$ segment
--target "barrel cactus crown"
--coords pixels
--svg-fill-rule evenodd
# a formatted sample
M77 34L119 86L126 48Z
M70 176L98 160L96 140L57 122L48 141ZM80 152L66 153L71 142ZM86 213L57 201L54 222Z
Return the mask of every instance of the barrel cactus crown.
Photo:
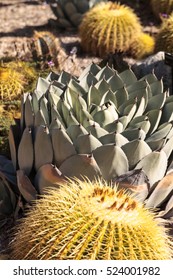
M173 0L162 0L158 1L156 0L151 0L151 5L153 12L157 18L161 18L165 15L170 15L173 10Z
M131 8L127 6L117 3L113 3L109 1L109 2L99 4L86 13L83 19L79 28L79 33L81 40L81 44L84 50L91 53L95 55L103 56L108 53L113 53L116 51L120 51L124 52L128 51L131 44L135 39L137 34L141 32L142 28L138 18Z
M57 26L61 28L66 29L77 28L81 22L83 15L92 7L96 4L102 0L82 0L83 1L75 0L50 0L50 6L54 14L57 18ZM102 1L106 1L107 0L103 0Z
M98 181L94 182L77 180L68 182L59 190L49 190L48 194L38 201L34 209L30 210L28 214L17 227L15 237L12 242L12 259L36 259L79 260L83 259L102 260L162 260L171 258L172 246L163 226L155 219L155 215L151 213L138 202L124 192Z
M164 51L169 53L173 53L173 44L172 40L173 34L173 12L169 17L169 18L164 20L158 33L156 37L156 41L155 50L156 52L160 51Z

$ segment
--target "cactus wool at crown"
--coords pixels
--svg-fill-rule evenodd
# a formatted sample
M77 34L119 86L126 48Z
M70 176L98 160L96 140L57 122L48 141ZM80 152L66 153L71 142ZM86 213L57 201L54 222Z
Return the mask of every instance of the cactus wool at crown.
M92 182L76 180L78 181L69 181L58 190L49 190L49 194L43 196L43 198L36 203L35 208L30 210L28 214L17 227L15 237L12 242L12 259L54 259L63 260L70 259L75 260L79 259L106 260L162 260L171 258L171 244L165 232L164 228L154 217L155 215L151 213L140 204L121 190L119 191L106 184L99 181Z

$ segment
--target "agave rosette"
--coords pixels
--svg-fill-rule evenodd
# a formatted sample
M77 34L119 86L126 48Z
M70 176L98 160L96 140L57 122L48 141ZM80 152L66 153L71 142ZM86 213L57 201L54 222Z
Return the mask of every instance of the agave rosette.
M173 135L173 109L173 96L169 96L169 91L163 92L163 82L152 73L138 80L132 70L128 69L120 73L108 66L102 68L93 63L85 69L81 75L77 78L64 71L59 74L52 73L45 79L39 77L35 92L24 94L22 101L20 121L10 127L9 140L13 165L17 171L17 176L19 188L24 197L28 201L36 196L37 192L42 194L48 186L56 186L68 177L76 177L80 179L87 177L91 180L100 177L108 181L118 182L119 187L127 188L131 191L136 192L136 196L149 207L160 208L164 217L172 217L172 192L173 188L171 167L172 163Z

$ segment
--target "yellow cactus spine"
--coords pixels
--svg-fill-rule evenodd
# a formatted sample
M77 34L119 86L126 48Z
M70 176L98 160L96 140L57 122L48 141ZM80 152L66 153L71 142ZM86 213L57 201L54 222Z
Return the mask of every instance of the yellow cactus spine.
M171 259L172 245L166 233L164 228L155 217L155 214L151 213L141 204L122 190L113 189L112 186L100 181L91 182L87 180L82 181L78 180L69 180L59 189L49 189L47 194L43 195L42 199L36 202L34 209L29 210L28 214L17 227L15 236L11 244L12 252L11 259L39 259L76 260L80 259L101 260L156 260Z
M119 3L106 2L108 3L101 3L96 6L86 13L79 28L79 32L81 39L81 44L85 52L89 52L95 55L98 55L102 57L108 53L114 53L115 51L119 51L126 52L129 48L130 45L134 40L137 34L141 32L142 28L138 18L132 9L124 5L120 5Z

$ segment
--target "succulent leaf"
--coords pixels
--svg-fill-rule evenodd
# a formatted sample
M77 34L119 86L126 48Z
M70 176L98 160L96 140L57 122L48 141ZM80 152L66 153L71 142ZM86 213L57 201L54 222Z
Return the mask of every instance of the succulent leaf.
M65 130L59 128L57 129L52 129L51 132L51 136L53 151L54 158L54 162L57 167L61 167L60 166L63 162L65 160L69 157L76 154L76 151L74 146L73 143L68 135Z
M153 151L146 156L136 165L135 169L141 169L145 172L149 179L150 185L152 186L164 177L167 167L167 157L164 151Z
M78 154L92 154L93 151L97 148L103 145L102 144L96 137L95 138L92 134L88 133L90 134L79 135L76 140L75 143L75 147L77 151Z
M160 181L155 188L146 201L145 206L148 207L157 208L161 207L161 204L163 204L167 197L170 196L173 189L172 175L173 175L171 171L169 174L168 174L162 179Z
M23 132L20 143L18 149L18 159L19 169L23 170L27 176L28 175L29 175L33 167L34 161L34 150L32 136L33 138L32 131L30 128L26 127L24 131ZM27 146L27 150L26 148Z
M122 149L114 144L106 144L108 145L101 146L94 150L93 153L95 159L101 171L102 175L105 180L110 180L115 177L119 176L127 172L129 168L129 166L127 158L125 154ZM118 161L118 165L117 163Z
M51 140L50 134L48 128L44 126L39 126L36 131L35 139L34 144L34 156L35 162L34 160L35 169L38 170L41 166L46 164L48 163L52 163L53 161L53 152Z
M35 188L36 188L38 193L42 195L43 194L45 194L50 186L50 185L55 188L58 188L64 181L65 183L65 178L57 167L51 164L44 164L46 165L42 165L38 170L35 177L34 182Z
M150 153L152 152L152 151L147 143L143 140L135 140L127 143L121 147L125 154L126 154L129 164L129 168L132 169L136 166L139 161Z
M37 192L35 188L32 184L31 182L23 170L17 170L17 181L19 190L22 195L26 201L30 203L34 200L35 200L37 196Z
M82 179L85 177L89 178L89 180L93 180L96 178L101 176L100 168L99 167L96 162L96 161L92 155L82 154L76 154L65 160L62 164L59 169L62 173L65 176L69 177L73 177L77 178Z

